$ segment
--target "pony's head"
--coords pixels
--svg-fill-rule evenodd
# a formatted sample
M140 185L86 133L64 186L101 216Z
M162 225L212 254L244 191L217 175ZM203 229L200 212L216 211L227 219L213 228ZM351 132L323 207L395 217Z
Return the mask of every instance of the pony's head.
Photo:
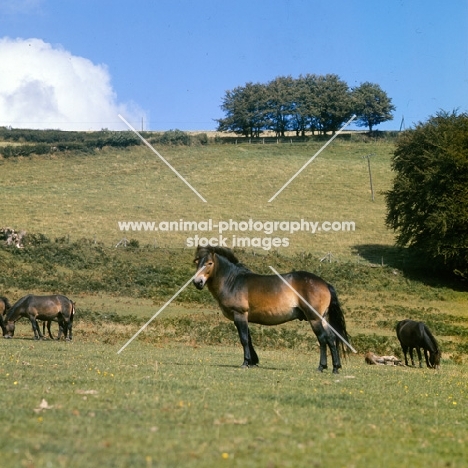
M197 268L196 274L193 280L193 283L197 289L202 290L210 276L213 272L215 267L215 256L214 249L209 247L202 247L198 246L195 257L194 262Z
M5 313L3 317L3 321L2 330L4 338L13 338L15 330L15 318L12 316L15 314L17 302L15 305L9 308L8 313Z
M442 355L440 348L437 348L435 352L430 352L429 355L429 362L431 366L431 368L437 369L440 367L441 353Z
M216 255L224 257L231 263L235 265L240 265L238 260L232 251L229 249L221 247L213 247L209 246L205 247L198 246L196 252L194 262L197 267L197 272L193 280L194 285L201 291L209 279L214 273L216 262Z
M15 322L13 321L6 321L6 322L2 328L3 330L3 334L4 338L13 338L15 330Z

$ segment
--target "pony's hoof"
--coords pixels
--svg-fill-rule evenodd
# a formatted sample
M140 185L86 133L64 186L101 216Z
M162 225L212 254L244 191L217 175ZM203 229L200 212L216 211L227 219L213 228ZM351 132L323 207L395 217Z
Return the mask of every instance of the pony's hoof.
M242 369L246 369L254 367L258 367L258 364L249 364L248 362L244 362L241 366Z
M334 368L333 370L333 374L339 374L339 369L338 368Z

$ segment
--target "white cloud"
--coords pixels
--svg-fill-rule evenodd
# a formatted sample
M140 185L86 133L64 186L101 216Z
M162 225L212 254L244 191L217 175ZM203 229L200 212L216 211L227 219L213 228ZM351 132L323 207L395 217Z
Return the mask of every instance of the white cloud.
M3 14L33 14L39 12L42 4L44 0L0 0L0 8Z
M105 65L96 65L86 58L75 56L60 47L55 47L39 39L16 39L2 38L0 44L0 126L9 126L16 128L79 130L121 129L126 128L117 116L121 114L129 121L140 120L145 113L133 103L118 103L116 94L112 88L110 75Z

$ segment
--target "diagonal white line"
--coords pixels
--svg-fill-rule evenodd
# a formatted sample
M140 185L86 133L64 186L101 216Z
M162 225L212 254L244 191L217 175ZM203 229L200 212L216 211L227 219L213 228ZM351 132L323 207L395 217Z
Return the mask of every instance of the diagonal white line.
M144 144L152 150L171 170L191 189L203 202L207 202L193 186L173 167L154 147L122 116L119 113L118 116L137 136L142 140Z
M353 115L352 118L347 121L340 129L336 134L331 137L329 141L316 152L314 156L307 161L275 194L275 195L268 200L269 203L273 201L296 177L324 150L344 129L347 126L356 118L356 115Z
M305 302L316 315L320 320L326 321L307 300L294 289L272 266L269 266L270 269L289 287L301 300ZM357 353L357 351L352 347L348 341L344 338L327 322L328 327L355 353Z
M140 329L116 354L120 354L138 335L157 317L175 298L190 284L200 271L201 271L206 267L204 266L198 270L179 290L174 296L161 307Z

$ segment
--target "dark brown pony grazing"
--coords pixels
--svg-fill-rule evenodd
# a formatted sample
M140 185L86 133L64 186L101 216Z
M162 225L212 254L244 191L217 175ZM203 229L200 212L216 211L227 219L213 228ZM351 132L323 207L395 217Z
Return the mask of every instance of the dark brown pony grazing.
M0 296L0 326L4 335L5 335L6 332L4 322L4 317L8 311L11 307L11 305L6 297L2 296Z
M194 285L200 290L206 285L213 296L218 302L224 316L233 321L237 329L244 352L243 367L255 366L260 362L252 344L248 322L266 325L276 325L297 319L309 321L320 344L320 353L319 372L327 368L327 345L331 352L334 373L338 373L341 366L339 351L339 339L331 329L329 324L346 340L348 340L344 316L339 304L334 288L316 275L304 271L292 272L281 276L294 290L290 289L277 275L265 275L255 274L241 264L230 249L218 247L198 247L194 261L197 266L197 272L193 280ZM317 317L310 307L311 306L320 314L321 318Z
M35 339L39 339L43 338L37 320L49 321L53 320L57 320L59 324L59 328L58 339L60 339L62 332L66 340L72 340L72 329L75 306L71 300L62 295L38 296L30 294L18 300L11 308L8 312L5 319L5 329L4 338L11 338L14 336L15 322L23 317L27 317L31 322Z
M407 319L397 323L396 328L396 333L404 354L406 367L408 364L407 353L409 349L412 366L414 366L413 351L415 347L416 349L419 361L419 367L422 367L421 347L423 349L427 367L436 369L440 367L441 351L437 341L428 328L423 322L418 322Z

